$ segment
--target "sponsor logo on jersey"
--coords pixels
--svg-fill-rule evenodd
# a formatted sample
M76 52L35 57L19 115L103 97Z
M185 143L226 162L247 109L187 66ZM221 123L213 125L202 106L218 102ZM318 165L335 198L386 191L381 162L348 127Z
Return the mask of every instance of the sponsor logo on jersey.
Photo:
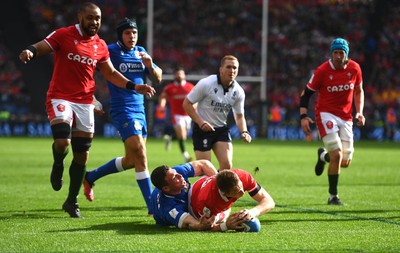
M350 84L344 84L329 86L327 86L327 91L330 92L340 92L344 91L353 90L354 88L354 84L352 83L348 83Z
M97 62L97 60L95 60L89 57L80 55L78 54L68 53L67 56L68 59L72 61L76 61L81 63L93 66L96 66Z
M119 70L121 73L132 72L142 72L144 68L144 65L141 63L121 63L119 66Z
M216 112L229 112L231 110L232 106L230 104L226 103L217 102L213 100L211 102L211 106L215 107L214 108L213 111Z

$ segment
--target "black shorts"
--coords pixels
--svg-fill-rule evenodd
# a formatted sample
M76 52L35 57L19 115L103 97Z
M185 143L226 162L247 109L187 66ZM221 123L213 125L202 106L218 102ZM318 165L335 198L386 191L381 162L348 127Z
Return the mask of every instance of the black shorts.
M215 131L211 132L203 132L197 124L194 124L193 129L192 136L194 148L195 151L210 151L214 143L219 142L232 142L232 139L230 133L229 127L226 126L218 128L215 128Z

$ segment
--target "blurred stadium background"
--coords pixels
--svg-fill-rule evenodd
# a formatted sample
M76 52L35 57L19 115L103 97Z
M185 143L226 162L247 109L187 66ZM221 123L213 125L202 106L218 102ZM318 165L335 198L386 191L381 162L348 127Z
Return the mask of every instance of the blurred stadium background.
M151 53L156 64L163 68L164 78L162 85L154 87L160 92L164 85L171 80L175 65L184 65L189 81L195 83L199 77L217 72L220 58L227 53L237 56L240 62L239 80L246 92L246 117L254 137L284 140L304 139L299 126L298 113L299 95L316 67L329 57L329 42L336 37L345 37L350 43L350 57L361 64L364 79L366 128L355 129L356 139L367 139L380 141L389 140L400 141L400 133L388 131L390 126L398 127L400 113L400 1L390 0L230 0L153 0L153 11L149 12L149 2L144 0L92 0L102 8L103 17L100 35L108 44L116 41L115 25L125 16L137 18L139 28L139 45L146 47ZM76 8L80 0L15 0L2 3L0 17L0 136L51 136L45 112L45 95L52 72L52 56L36 58L33 64L24 65L18 61L18 53L27 46L42 39L56 28L77 23ZM262 74L263 22L263 3L268 3L267 50L266 71ZM109 117L96 118L96 135L110 137L116 136ZM160 137L159 127L154 119L154 107L157 103L157 97L147 100L148 120L151 135ZM96 95L107 111L108 93L104 78L99 73L96 77L97 87ZM265 76L266 89L262 88L260 78ZM392 111L398 118L388 117ZM235 127L231 130L236 137ZM316 134L310 138L318 138Z

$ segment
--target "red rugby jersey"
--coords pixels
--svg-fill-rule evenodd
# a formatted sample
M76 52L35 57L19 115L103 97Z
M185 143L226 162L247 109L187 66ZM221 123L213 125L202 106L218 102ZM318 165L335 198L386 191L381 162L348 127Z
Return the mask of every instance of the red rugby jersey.
M220 193L217 187L216 182L216 175L215 176L201 178L194 183L191 190L190 203L191 210L192 210L194 215L198 218L204 215L208 216L215 215L221 212L225 211L230 208L237 198L227 198ZM251 192L257 189L257 184L256 180L252 177L250 173L244 170L238 169L232 169L232 171L238 175L240 180L243 184L244 191Z
M354 87L362 85L362 73L359 64L352 60L350 60L344 69L335 69L331 61L329 60L320 65L315 71L307 85L308 88L319 93L315 110L315 113L326 112L334 114L344 120L348 121L352 120L352 105L354 93Z
M49 88L47 92L47 100L52 98L63 99L73 102L87 104L92 103L92 96L95 90L94 72L95 72L97 63L105 62L109 60L109 52L106 43L97 35L90 37L82 37L83 33L80 29L79 24L76 25L58 29L47 36L44 40L52 49L54 53L54 68L52 77Z

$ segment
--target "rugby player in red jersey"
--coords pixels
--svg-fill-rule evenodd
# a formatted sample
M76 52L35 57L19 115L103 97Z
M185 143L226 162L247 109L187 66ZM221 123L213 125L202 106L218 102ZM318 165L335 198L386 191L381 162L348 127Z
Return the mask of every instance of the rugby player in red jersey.
M29 46L20 53L19 57L22 62L27 63L35 57L54 53L54 70L47 93L46 108L52 131L54 141L52 147L54 161L50 178L53 189L57 191L61 189L63 180L64 160L69 150L70 144L73 152L73 159L69 169L70 181L68 196L62 207L72 218L84 218L80 213L77 199L85 174L91 144L94 133L94 113L93 96L95 89L94 73L96 68L100 70L106 79L118 86L133 90L151 97L155 92L154 88L146 84L138 85L128 80L114 68L110 60L109 53L106 43L97 34L101 25L101 9L96 5L87 1L78 8L78 19L79 23L71 26L57 29L41 41Z
M318 159L315 168L315 172L317 176L321 175L324 169L325 163L329 162L328 174L329 190L330 196L328 200L328 205L342 205L338 195L338 182L340 171L340 167L347 167L350 165L354 151L352 106L354 102L356 112L355 116L358 126L365 126L365 117L363 116L364 98L362 72L358 63L348 58L349 52L348 42L344 39L338 38L331 41L330 52L330 59L320 65L315 71L301 95L300 104L300 114L301 126L304 133L309 134L311 133L310 123L315 123L307 114L309 101L314 92L318 92L318 96L315 107L315 119L319 134L323 142L326 149L322 148L317 149Z
M183 107L183 101L193 88L195 85L187 81L186 80L186 76L183 67L177 67L174 72L174 81L166 85L163 90L159 97L159 105L161 110L165 110L166 104L168 100L170 108L171 119L177 140L178 140L180 149L185 161L186 162L190 162L192 159L189 154L186 150L185 146L185 142L187 138L187 134L191 127L192 120ZM167 141L171 141L168 137Z
M209 217L215 216L215 222L220 224L225 228L224 224L230 213L230 209L233 204L247 192L257 203L257 205L250 209L243 209L235 214L242 220L247 221L266 213L273 209L275 206L275 202L265 189L260 186L249 172L239 169L233 169L229 170L224 170L213 176L205 177L201 178L194 183L188 193L189 207L190 214L198 219L204 216Z

